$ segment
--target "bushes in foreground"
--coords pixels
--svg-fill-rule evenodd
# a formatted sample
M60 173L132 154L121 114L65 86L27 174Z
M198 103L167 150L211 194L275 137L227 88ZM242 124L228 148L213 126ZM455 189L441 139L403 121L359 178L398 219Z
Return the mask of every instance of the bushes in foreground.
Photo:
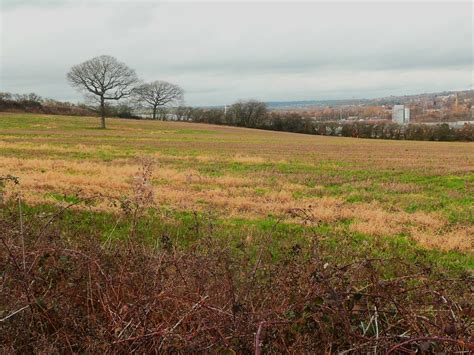
M222 352L229 353L296 352L357 353L380 352L397 353L420 352L451 352L472 350L472 279L466 275L456 278L445 276L422 262L410 264L403 260L390 258L355 257L343 244L338 251L340 263L332 262L331 252L316 234L306 245L295 244L276 255L268 245L273 235L254 241L243 240L233 247L229 240L213 236L211 227L199 232L183 247L167 234L156 235L154 240L144 240L134 227L126 240L104 240L79 230L65 230L60 223L62 210L50 214L28 215L26 220L16 204L2 206L0 225L0 352L42 353L85 352ZM133 207L133 216L141 216Z

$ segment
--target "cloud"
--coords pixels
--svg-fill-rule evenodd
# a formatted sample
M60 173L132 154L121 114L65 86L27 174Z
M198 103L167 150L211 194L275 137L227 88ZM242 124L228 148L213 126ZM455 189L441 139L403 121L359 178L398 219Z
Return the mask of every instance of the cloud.
M201 105L229 103L240 98L253 97L266 100L363 97L452 89L466 89L472 86L472 2L386 2L382 4L374 2L248 2L232 3L200 2L98 1L61 1L3 1L2 21L1 90L17 92L34 91L42 95L62 99L78 100L81 96L66 84L65 75L69 67L97 55L110 54L127 63L145 80L161 79L177 83L184 87L188 104Z
M66 0L2 0L1 5L2 10L5 11L23 7L52 7L64 5L68 3L72 3L72 1Z

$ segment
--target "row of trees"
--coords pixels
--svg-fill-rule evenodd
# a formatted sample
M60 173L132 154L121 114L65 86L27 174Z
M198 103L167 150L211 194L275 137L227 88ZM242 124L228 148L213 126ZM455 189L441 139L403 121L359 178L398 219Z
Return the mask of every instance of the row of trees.
M191 121L200 123L204 123L253 128L261 128L264 126L269 114L266 104L256 100L249 100L247 101L239 101L235 103L228 108L203 108L179 106L168 111L166 111L166 116L172 116L174 120L183 121Z
M96 57L74 66L70 70L67 74L67 78L70 84L93 100L98 102L102 128L106 129L106 123L105 119L107 112L106 101L116 101L126 98L131 98L140 107L151 109L153 118L156 118L158 108L174 102L179 102L183 100L183 90L177 85L163 81L155 81L148 83L142 83L138 78L134 70L130 68L125 64L110 56L105 55Z
M90 105L83 103L77 104L65 101L65 102L42 97L34 93L24 94L15 94L7 92L0 92L0 111L7 112L24 112L62 115L85 116L97 115L100 111L96 105ZM105 103L105 115L124 118L140 118L136 113L136 106L126 102L121 102L115 105Z
M63 102L47 98L44 98L34 93L24 94L14 94L7 92L0 92L0 111L9 112L25 112L49 114L78 115L79 116L93 115L95 113L93 109L83 104L76 104L68 102Z
M393 123L367 123L361 122L342 124L336 122L326 123L318 122L314 124L314 134L323 135L363 138L406 140L441 141L474 141L474 124L466 124L460 128L455 128L451 127L446 123L442 123L434 125L418 124L400 125Z
M456 141L474 141L474 125L468 123L461 128L452 128L447 123L434 125L415 124L405 125L394 124L388 121L376 123L366 122L323 122L291 112L268 111L264 103L251 100L249 101L240 101L230 106L228 110L217 108L202 108L178 107L169 112L176 120L186 120L197 122L245 127L299 133L348 137L409 140Z

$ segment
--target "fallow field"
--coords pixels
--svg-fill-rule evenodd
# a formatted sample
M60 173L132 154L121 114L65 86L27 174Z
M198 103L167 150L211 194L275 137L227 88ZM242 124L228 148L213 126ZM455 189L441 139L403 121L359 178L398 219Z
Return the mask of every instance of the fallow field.
M90 265L84 284L86 301L78 302L90 327L93 312L108 303L103 329L85 343L77 330L79 319L73 317L76 331L68 333L65 318L51 299L47 317L38 311L44 322L54 324L56 330L35 335L38 329L29 323L33 333L20 338L22 322L8 328L10 336L2 339L5 349L32 350L21 346L21 339L45 350L95 351L101 343L115 344L111 351L162 349L256 351L308 350L308 344L323 344L328 352L350 349L354 344L388 350L399 341L420 336L462 347L473 326L467 317L456 315L454 332L446 331L457 308L438 312L433 304L402 306L422 300L427 291L420 286L432 279L461 303L472 301L472 289L468 286L474 266L474 145L470 143L371 140L303 135L191 123L109 119L107 130L98 129L98 118L0 113L0 176L18 176L19 184L6 183L3 193L4 203L1 216L6 226L21 226L3 241L10 253L2 258L22 269L40 267L36 278L45 270L34 248L41 243L35 240L50 234L49 242L74 243L75 238L88 238L103 244L88 253L102 255L102 246L136 237L165 252L146 257L164 267L166 252L182 250L181 258L173 254L168 261L179 271L168 286L178 307L153 321L122 317L124 303L107 301L103 288L93 289ZM307 323L308 308L298 301L310 284L302 284L306 276L313 280L315 272L322 272L320 287L347 280L357 299L374 297L375 306L357 310L357 322L350 316L339 321L314 317L322 332L314 339ZM13 311L24 304L9 301L27 299L28 292L12 287L7 310L0 309L0 318L18 319ZM134 253L116 254L116 274L125 275L121 263L133 270L146 261ZM390 261L375 279L373 271L352 270L359 260ZM220 243L213 260L187 254L186 250L205 250L208 236L216 237L211 243ZM126 298L143 287L126 288L125 280L112 285L109 297ZM325 296L311 297L311 309L332 308L334 289ZM72 257L71 247L62 246L55 267ZM261 327L272 324L278 331L259 343ZM219 312L212 331L203 323L214 311ZM216 297L200 289L208 282L216 287ZM392 280L386 294L373 296L387 285L378 279ZM393 297L408 297L388 304L385 316L383 301ZM162 293L156 295L157 311L163 306ZM51 283L37 294L52 295ZM17 240L27 233L26 250ZM47 348L53 339L65 347ZM433 286L434 299L444 292ZM196 266L210 262L206 269L196 271ZM142 302L137 295L127 305ZM129 272L130 282L141 274ZM421 312L419 318L406 315L410 312ZM204 307L204 302L216 302L211 308ZM458 303L441 302L440 308ZM229 293L231 301L219 299ZM140 268L148 276L150 267ZM322 251L314 253L315 242ZM150 278L139 285L149 286ZM301 284L294 284L297 273ZM258 328L257 340L251 338ZM151 301L143 301L147 310ZM228 316L228 324L219 324ZM436 332L438 339L428 338Z
M341 231L369 237L405 237L426 248L467 253L474 251L474 145L467 143L367 140L314 136L178 122L159 122L110 119L110 129L103 131L97 128L97 118L2 114L0 118L0 175L10 174L20 178L19 189L25 202L32 205L70 203L83 196L105 195L117 198L131 193L133 179L146 158L154 161L152 178L154 206L164 212L169 211L176 217L188 212L211 213L217 218L243 225L258 225L273 220L297 223L301 214L324 230ZM86 209L114 213L115 206L99 201Z

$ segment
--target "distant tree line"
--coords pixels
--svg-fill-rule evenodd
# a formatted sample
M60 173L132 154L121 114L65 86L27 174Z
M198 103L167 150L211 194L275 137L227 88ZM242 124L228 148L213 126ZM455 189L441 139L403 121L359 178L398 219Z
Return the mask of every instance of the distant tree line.
M75 104L68 102L63 102L42 97L34 93L24 94L16 94L5 92L0 92L0 111L7 112L26 112L35 113L52 114L75 115L81 116L88 115L93 115L95 111L83 104Z
M452 128L446 122L435 125L418 124L402 125L395 124L388 121L375 123L365 122L343 122L339 121L323 122L310 117L303 116L295 112L269 111L265 103L254 100L236 102L227 108L205 108L180 106L167 107L163 105L158 105L149 119L184 121L270 130L319 135L381 139L443 141L474 141L474 124L465 125L461 128ZM93 105L76 104L43 98L34 93L22 94L0 93L0 111L43 113L48 114L81 115L100 115L101 108ZM107 116L124 118L145 119L136 114L137 106L132 100L114 105L107 103L103 107Z
M34 93L24 94L15 94L7 92L0 92L0 111L5 112L20 112L78 116L93 116L97 115L101 112L98 107L94 105L88 105L83 103L79 104L75 104L70 102L59 101L48 98L44 98ZM109 116L124 118L141 118L135 114L134 107L129 103L123 102L115 105L105 104L105 113Z
M401 125L393 123L370 123L358 122L341 124L336 122L328 123L316 122L314 125L315 134L322 135L350 137L365 138L403 140L440 141L474 141L474 124L466 124L460 128L455 128L451 127L446 123L441 123L434 125L428 125L420 123L416 123L407 125Z
M447 141L474 141L474 124L467 124L460 128L452 128L446 122L434 125L419 124L399 125L388 121L375 123L367 122L321 122L309 117L303 117L297 113L289 112L268 111L264 103L253 100L240 101L232 105L226 110L222 108L204 108L178 107L169 112L169 116L176 120L243 127L308 134L347 137L404 140Z

